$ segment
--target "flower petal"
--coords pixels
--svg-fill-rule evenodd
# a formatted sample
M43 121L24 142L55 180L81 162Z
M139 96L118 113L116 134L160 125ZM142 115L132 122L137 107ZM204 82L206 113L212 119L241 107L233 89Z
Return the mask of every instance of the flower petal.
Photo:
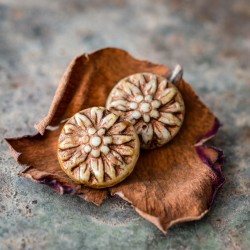
M92 122L93 120L95 124L99 124L102 118L104 110L104 108L100 107L94 107L92 108L91 109L91 116Z
M85 161L85 160L87 156L87 155L84 151L84 153L80 151L78 151L66 162L65 162L64 166L65 166L67 170L71 171L74 167Z
M181 125L181 121L174 115L170 113L166 113L162 112L161 111L159 121L165 124L170 125L175 125L179 126Z
M63 139L59 144L59 148L63 150L79 146L80 144L79 138L77 137L67 137Z
M157 139L158 143L162 145L169 141L171 139L171 135L170 133L164 126L161 122L155 121L154 124L154 131L157 136Z
M97 182L102 183L104 179L104 167L103 163L102 158L91 158L90 163L91 168L94 174L96 179L97 179Z
M166 112L175 113L180 112L184 110L184 105L182 105L178 102L174 102L174 103L168 106L164 107L161 108L161 111Z
M117 100L112 102L111 102L109 107L113 107L118 110L123 111L127 111L129 108L129 103L127 101L123 100Z
M116 153L114 150L110 152L107 156L107 158L112 165L122 166L124 163L123 159L122 158L119 154L120 153Z
M127 93L122 90L118 89L117 88L114 92L114 95L121 98L122 99L127 99L125 98L129 95Z
M75 125L68 123L69 124L65 124L64 128L65 134L71 133L77 129Z
M112 135L112 142L113 144L117 144L118 145L123 144L130 141L134 139L134 138L133 136L125 135Z
M113 150L112 153L116 159L120 162L120 166L124 165L124 162L122 156L117 152Z
M129 79L131 82L137 85L139 83L141 85L143 85L145 83L145 79L143 75L144 74L137 74L130 76Z
M75 115L75 119L77 124L82 127L85 127L86 129L90 127L93 127L93 125L89 118L86 116L82 114L78 113L76 114Z
M58 153L60 157L63 161L69 160L72 156L74 154L75 150L73 147L72 149L64 150L59 150Z
M165 79L161 81L158 86L157 95L159 92L159 94L163 92L167 87L167 82L168 84L167 79Z
M162 104L163 105L171 101L177 93L177 90L174 88L169 88L165 89L159 97L160 100Z
M141 95L141 92L139 88L133 84L127 81L124 85L124 91L129 95L138 96L136 95Z
M118 116L112 113L109 114L103 118L103 119L100 126L104 128L108 129L113 126L113 125L116 121L118 118Z
M144 95L154 95L157 89L157 80L155 75L154 75L151 80L147 83L144 85L146 85L144 89Z
M115 148L116 152L117 152L121 155L125 156L129 156L134 154L134 149L132 147L124 145L120 145Z
M106 161L105 167L105 171L108 176L112 179L114 179L116 176L116 172L114 166L113 166L107 162Z
M122 132L130 125L129 122L123 121L121 122L120 122L114 125L110 130L110 134L120 134Z
M81 165L80 163L79 178L80 180L88 182L86 181L89 181L90 175L90 171L87 164L86 163L82 163Z

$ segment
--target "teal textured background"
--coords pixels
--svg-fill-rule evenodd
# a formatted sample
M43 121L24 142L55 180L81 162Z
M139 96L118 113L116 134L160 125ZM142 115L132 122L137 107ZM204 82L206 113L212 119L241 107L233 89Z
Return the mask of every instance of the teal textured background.
M0 0L0 231L0 249L152 249L250 249L250 75L250 2L226 0L216 1L197 0L191 1L158 0L152 1L131 1L120 0L116 1L44 0L36 1ZM3 138L36 133L33 125L46 115L60 78L72 58L84 52L89 52L105 46L115 46L126 50L136 57L167 65L171 67L178 63L184 66L184 78L191 83L202 99L224 124L217 137L210 142L224 149L227 159L224 169L226 183L219 193L209 214L199 221L173 226L165 236L153 225L141 218L130 205L118 198L111 198L99 207L69 195L60 196L48 187L17 176L21 168L10 155L8 148Z

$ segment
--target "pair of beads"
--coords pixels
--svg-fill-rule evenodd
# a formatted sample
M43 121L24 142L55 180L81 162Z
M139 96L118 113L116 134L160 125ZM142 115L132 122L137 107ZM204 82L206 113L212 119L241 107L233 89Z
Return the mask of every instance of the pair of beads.
M180 93L173 83L161 76L155 75L151 73L139 73L125 78L118 82L111 92L106 103L106 108L102 107L95 107L83 110L76 114L67 121L62 130L59 138L58 149L58 157L61 167L69 177L77 183L96 188L103 188L115 185L127 177L133 170L138 159L140 148L151 149L162 146L171 140L178 132L182 124L184 117L184 103Z

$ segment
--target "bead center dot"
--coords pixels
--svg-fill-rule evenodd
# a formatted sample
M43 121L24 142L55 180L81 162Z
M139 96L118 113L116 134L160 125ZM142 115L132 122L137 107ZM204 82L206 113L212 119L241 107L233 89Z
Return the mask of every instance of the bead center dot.
M152 95L146 95L145 97L145 101L149 101L148 102L152 101L153 97L152 99Z
M84 150L87 154L88 153L91 151L91 147L88 145L87 144L84 148Z
M142 103L140 109L141 107L141 111L144 112L149 112L151 109L151 107L149 103Z
M130 108L133 109L137 109L138 108L138 104L134 102L130 103Z
M89 128L88 131L89 134L92 135L95 133L96 133L96 129L94 128Z
M137 97L135 98L138 103L142 101L144 99L142 95L137 95L139 96L135 96Z
M95 136L91 138L91 145L95 146L99 146L101 143L101 138L99 136Z

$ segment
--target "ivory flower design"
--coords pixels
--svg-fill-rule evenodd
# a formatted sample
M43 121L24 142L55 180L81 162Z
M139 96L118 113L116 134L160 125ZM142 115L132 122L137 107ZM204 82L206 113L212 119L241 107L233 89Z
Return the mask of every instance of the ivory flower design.
M76 114L65 124L59 137L58 150L58 159L63 170L76 182L97 188L102 188L114 185L124 179L132 172L139 155L139 139L133 127L129 122L120 120L118 115L113 114L102 107L94 107L82 111Z
M121 80L113 89L108 97L106 105L107 109L120 116L124 119L131 122L134 126L141 140L141 147L148 149L152 148L159 147L170 141L178 132L183 122L185 109L182 97L178 89L170 82L166 78L150 73L141 73L132 75Z

